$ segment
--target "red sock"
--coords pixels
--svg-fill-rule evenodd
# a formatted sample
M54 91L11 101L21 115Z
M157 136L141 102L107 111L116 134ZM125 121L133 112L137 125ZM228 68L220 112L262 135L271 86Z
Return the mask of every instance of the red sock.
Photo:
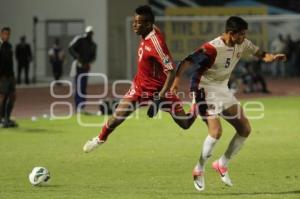
M98 137L99 137L99 140L104 141L106 141L108 137L114 129L113 128L109 128L106 122L105 125L103 127L101 132Z

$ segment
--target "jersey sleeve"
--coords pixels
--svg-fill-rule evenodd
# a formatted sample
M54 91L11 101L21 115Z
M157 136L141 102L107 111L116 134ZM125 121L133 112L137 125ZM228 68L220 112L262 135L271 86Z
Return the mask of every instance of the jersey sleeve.
M194 64L199 66L200 67L204 67L208 68L212 66L214 64L217 53L215 47L208 43L206 43L197 49L192 53L185 58L185 60L191 61Z
M151 36L151 39L154 49L152 52L153 52L153 55L156 59L161 65L162 66L164 71L173 70L175 67L175 65L171 55L165 42L164 41L160 41L158 40L156 35Z
M250 40L246 39L245 38L244 45L244 53L246 56L249 55L254 55L259 49L259 47L253 44Z
M184 59L190 61L194 64L191 80L191 85L190 89L191 91L195 91L198 90L198 86L200 81L200 79L203 73L214 64L217 54L216 48L210 44L208 43L206 43L197 49L191 54Z

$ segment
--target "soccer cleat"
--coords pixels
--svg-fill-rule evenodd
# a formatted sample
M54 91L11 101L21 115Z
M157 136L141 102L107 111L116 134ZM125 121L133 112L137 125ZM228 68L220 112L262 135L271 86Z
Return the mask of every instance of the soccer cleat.
M85 145L83 147L83 151L87 153L91 152L92 151L105 142L101 140L100 141L98 137L95 137L87 141Z
M223 182L227 185L229 186L233 186L233 184L232 183L229 175L228 170L226 167L222 167L219 165L219 161L217 160L213 162L212 167L215 170L219 173L222 181Z
M5 128L17 128L18 126L18 125L15 121L11 120L5 120L1 122L2 127Z
M195 188L199 191L203 191L205 188L204 173L204 172L198 169L197 166L196 166L193 171L192 176L193 174L194 184Z

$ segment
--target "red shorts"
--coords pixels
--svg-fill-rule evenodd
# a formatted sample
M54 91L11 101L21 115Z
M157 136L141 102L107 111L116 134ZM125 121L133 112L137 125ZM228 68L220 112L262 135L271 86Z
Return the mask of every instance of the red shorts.
M126 94L125 93L124 99L131 100L138 103L140 107L141 106L145 106L149 105L149 101L151 101L155 92L151 91L143 91L137 88L138 87L133 88L134 87L130 88ZM167 92L163 101L161 104L162 105L161 110L172 113L174 113L182 111L183 109L182 101L174 94L170 92Z

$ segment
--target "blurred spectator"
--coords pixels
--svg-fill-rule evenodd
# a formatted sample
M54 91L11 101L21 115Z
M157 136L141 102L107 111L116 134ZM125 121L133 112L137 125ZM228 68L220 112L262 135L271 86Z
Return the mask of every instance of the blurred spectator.
M60 40L57 38L56 38L52 47L52 48L49 49L48 53L50 60L51 66L52 64L52 69L53 75L55 80L59 80L61 78L63 70L63 65L65 57L65 55L64 51L61 47L60 44ZM59 83L58 84L59 86Z
M26 42L26 38L27 37L23 36L20 38L20 42L21 43L17 44L15 54L18 65L17 83L20 84L21 82L22 71L25 70L25 83L28 84L29 84L29 69L30 63L32 60L32 54L30 45L27 43Z
M293 41L290 34L288 34L286 40L286 47L287 63L286 62L287 74L290 76L296 76L297 72L296 59L297 56L296 51L297 45L295 41Z
M12 30L8 27L4 27L1 31L0 46L0 115L0 120L3 128L16 127L18 127L16 123L10 119L11 113L13 109L16 98L16 87L13 66L13 50L12 46L9 42L10 35Z
M268 93L272 93L268 90L267 86L266 81L261 71L261 62L260 60L256 60L256 61L246 63L245 66L245 74L242 76L243 82L245 85L246 86L244 90L245 93L257 92Z
M75 110L78 112L88 113L85 110L84 112L87 91L88 73L90 70L91 63L95 61L96 57L97 46L93 40L93 26L87 26L85 30L85 35L75 37L71 43L70 42L69 49L70 53L75 60L74 60L71 71L71 76L75 77L74 85L75 83L75 94L74 92L75 100Z
M299 76L300 76L300 55L299 57L300 53L300 39L296 41L295 46L296 46L295 53L296 56L295 57L296 75Z
M286 42L284 40L282 35L280 33L276 39L272 41L271 46L271 52L274 53L285 53L286 46ZM285 76L285 63L283 62L273 62L270 68L271 70L272 76Z

